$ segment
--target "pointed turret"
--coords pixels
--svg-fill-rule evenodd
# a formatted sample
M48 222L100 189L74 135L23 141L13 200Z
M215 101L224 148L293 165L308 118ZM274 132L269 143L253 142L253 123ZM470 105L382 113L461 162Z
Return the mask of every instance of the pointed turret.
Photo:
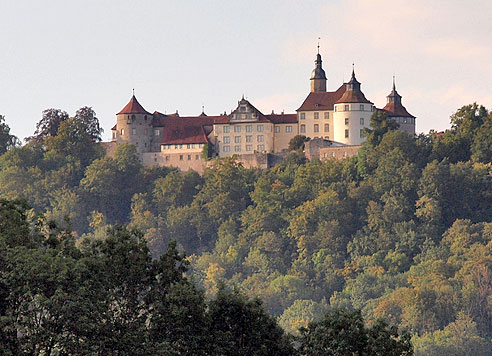
M322 60L321 56L319 52L319 43L318 46L318 51L317 56L315 62L315 68L312 72L311 79L311 92L326 92L326 84L327 80L325 72L322 67Z
M373 104L368 100L367 100L360 88L361 84L356 78L355 73L354 66L353 64L353 68L351 78L349 82L345 83L345 87L346 89L343 95L338 99L336 103L366 103Z
M388 117L407 117L416 118L408 112L401 102L402 96L397 92L395 82L395 78L393 75L393 85L392 90L387 97L387 103L383 110L387 111Z
M143 108L136 98L134 94L133 93L132 97L129 102L117 115L124 114L141 114L152 115Z

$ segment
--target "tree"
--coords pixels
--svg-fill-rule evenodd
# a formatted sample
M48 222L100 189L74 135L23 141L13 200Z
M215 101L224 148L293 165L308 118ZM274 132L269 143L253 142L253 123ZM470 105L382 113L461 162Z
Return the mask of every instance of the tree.
M296 135L289 141L289 145L288 148L290 151L303 150L306 142L310 140L310 138L303 135Z
M217 355L232 355L245 356L249 355L266 356L285 356L293 354L292 346L273 317L269 316L264 310L261 303L258 299L254 300L249 300L245 297L236 291L228 292L223 286L219 288L216 298L209 303L209 317L213 322L211 331L215 341L215 346Z
M372 146L377 146L381 141L384 135L388 132L399 128L399 124L394 120L388 119L386 111L381 110L376 110L372 115L370 121L370 125L373 129L365 128L364 131L367 136L367 140L368 144Z
M30 142L31 141L38 143L42 142L46 137L52 137L57 135L60 124L64 121L70 119L66 112L59 109L52 109L47 109L42 112L42 118L36 125L36 129L33 136L27 137L26 141Z
M94 110L90 107L84 106L76 111L74 118L82 123L85 127L85 129L90 138L93 142L97 142L101 141L101 135L104 130L100 127L98 119Z
M11 134L10 133L10 128L5 121L5 117L4 115L0 115L0 155L13 148L20 145L21 143L19 139L15 136Z
M346 355L372 356L374 355L407 356L413 355L413 349L410 340L410 335L405 333L399 334L396 327L390 327L383 321L378 321L371 327L366 327L360 311L350 311L341 309L337 309L332 312L327 313L323 319L319 321L310 323L307 328L301 329L300 345L300 355L325 355L329 356Z

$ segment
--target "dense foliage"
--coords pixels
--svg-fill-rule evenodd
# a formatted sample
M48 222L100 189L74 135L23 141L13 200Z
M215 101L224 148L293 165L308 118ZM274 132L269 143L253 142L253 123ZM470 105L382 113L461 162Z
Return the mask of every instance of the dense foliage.
M187 250L190 276L207 297L220 299L223 284L236 287L251 298L259 296L268 312L275 316L286 331L294 333L329 310L360 310L368 323L393 333L377 321L380 317L411 332L416 355L467 355L471 349L475 355L490 355L492 328L492 114L482 106L473 104L461 108L451 118L452 128L441 134L433 132L413 138L399 131L376 111L367 142L357 156L343 160L306 161L301 152L293 151L282 163L267 171L246 169L230 158L218 161L201 176L192 171L183 173L174 169L142 167L133 146L120 145L114 157L105 157L82 120L64 118L57 127L56 134L40 125L37 139L22 147L11 148L0 157L0 196L9 199L23 199L62 229L74 229L78 245L85 236L96 245L116 224L129 224L130 229L138 228L156 260L168 251L170 240L177 240L179 250ZM244 302L253 314L256 306ZM365 336L373 329L366 327Z

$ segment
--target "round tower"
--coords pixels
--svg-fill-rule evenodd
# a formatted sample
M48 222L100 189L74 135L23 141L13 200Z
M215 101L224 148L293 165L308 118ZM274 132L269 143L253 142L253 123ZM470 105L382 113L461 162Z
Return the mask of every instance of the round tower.
M409 113L403 105L401 100L402 96L397 92L395 83L395 79L393 76L393 85L391 93L387 97L387 103L383 110L386 111L388 119L396 121L399 125L399 129L413 135L415 134L415 116Z
M345 91L342 96L338 99L334 105L334 112L333 119L334 133L333 140L347 145L360 145L365 139L363 136L363 130L369 127L370 123L370 119L374 109L373 103L366 99L360 88L360 84L355 77L355 72L353 69L351 80L345 84Z
M327 82L327 80L325 72L322 67L322 61L321 56L319 52L319 43L318 46L318 51L317 56L315 62L315 68L312 72L311 79L311 92L326 92Z
M145 110L136 99L135 95L133 95L129 102L120 112L116 114L117 119L115 139L117 143L129 143L135 145L138 153L142 153L151 151L151 141L153 133L152 128L152 121L153 115Z

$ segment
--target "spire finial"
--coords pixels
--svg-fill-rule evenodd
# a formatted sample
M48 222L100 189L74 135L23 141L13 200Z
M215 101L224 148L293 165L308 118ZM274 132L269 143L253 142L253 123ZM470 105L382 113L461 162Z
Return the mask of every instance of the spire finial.
M396 90L395 79L395 75L393 75L393 90Z
M244 94L243 92L242 96L242 100L244 100L245 99Z
M352 78L355 78L355 66L353 62L352 65Z
M134 96L135 95L135 91L133 87L132 89L132 95Z
M320 37L318 37L317 52L319 55L320 41Z

